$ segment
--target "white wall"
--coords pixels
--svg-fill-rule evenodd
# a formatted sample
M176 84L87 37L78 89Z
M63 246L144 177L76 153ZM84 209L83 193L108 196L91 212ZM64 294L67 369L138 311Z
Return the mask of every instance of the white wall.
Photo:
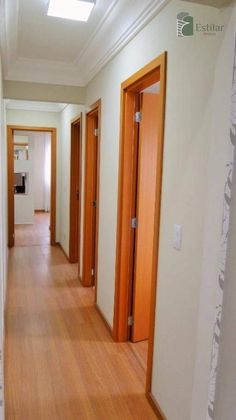
M3 350L4 322L4 316L5 294L7 274L7 229L6 231L7 223L7 202L6 198L7 196L6 189L7 183L6 176L7 172L6 167L6 143L5 120L5 107L3 102L2 85L2 76L1 55L0 58L0 387L0 420L4 419L4 412L3 389L3 357L4 359Z
M44 207L44 172L45 150L45 138L44 140L45 134L43 133L37 133L37 139L34 140L34 196L34 209L37 210L42 210Z
M33 156L33 145L31 141L29 136L28 138L29 146L28 154L29 158L28 160L14 160L14 173L20 173L25 172L27 175L27 194L15 194L14 196L15 208L14 206L15 218L15 224L34 224L34 182L33 178L34 174L33 175L34 170L33 163L34 165ZM13 138L15 142L17 136Z
M16 110L7 110L6 114L7 124L10 125L26 126L41 127L55 127L57 130L57 210L56 233L56 241L60 241L60 232L61 200L60 195L61 197L61 147L60 142L61 138L60 133L60 113L52 112L47 112Z
M205 207L202 264L201 268L202 272L198 316L198 327L196 336L197 342L196 360L195 365L192 407L192 420L199 420L203 415L205 416L209 383L210 357L211 359L213 326L215 320L216 290L218 283L218 274L219 256L221 233L221 226L223 210L223 200L225 176L225 166L228 159L229 125L230 117L232 76L235 32L236 8L236 2L232 1L232 6L222 10L219 13L219 20L226 24L223 38L219 46L215 62L213 63L214 67L212 82L211 96L209 102L209 153L205 175L206 183L206 196Z
M33 171L34 181L33 179L34 185L34 210L40 210L44 209L44 174L45 152L45 133L41 132L35 132L32 139L33 143L33 158L34 162Z
M217 379L216 398L214 420L235 420L236 406L236 388L235 384L236 372L236 353L235 349L236 343L236 304L236 283L235 279L236 275L236 261L235 257L236 241L236 171L234 171L232 193L231 213L229 229L228 255L227 260L224 293L224 299L222 321L220 345L220 361Z
M62 202L61 211L61 228L60 232L61 244L63 248L67 255L69 254L69 232L70 210L70 170L71 148L71 121L77 117L84 111L85 107L78 105L67 105L61 113L60 116L61 154L62 158L61 175L61 204ZM84 163L84 143L82 146L82 159ZM81 267L82 265L82 234L81 236ZM81 221L81 225L83 222L83 204L81 207L82 214ZM83 119L82 127L85 128L85 122ZM81 197L83 197L83 188L81 191Z
M173 0L100 72L88 86L86 104L90 106L96 99L102 98L102 115L99 229L98 272L98 304L110 325L113 323L117 208L119 140L120 102L120 83L164 51L168 51L167 95L165 133L163 184L161 216L160 249L158 272L158 294L155 337L152 392L169 420L204 420L206 416L212 335L215 309L216 272L219 247L223 197L224 169L230 109L230 91L233 54L233 37L235 14L231 8L221 10ZM216 36L204 36L201 32L189 38L176 38L176 15L183 10L191 13L196 21L204 23L217 23L226 25L226 31ZM172 246L173 224L178 222L183 228L182 252L175 251Z
M16 134L18 135L14 135L14 143L27 143L28 141L28 134L27 136L25 135L20 135Z
M28 193L25 195L15 195L15 224L34 224L34 210L40 210L44 209L44 173L45 151L45 137L51 133L41 132L33 132L28 132L28 136L14 135L14 142L19 142L25 139L29 142L29 160L24 161L18 160L14 161L14 172L24 172L28 173Z

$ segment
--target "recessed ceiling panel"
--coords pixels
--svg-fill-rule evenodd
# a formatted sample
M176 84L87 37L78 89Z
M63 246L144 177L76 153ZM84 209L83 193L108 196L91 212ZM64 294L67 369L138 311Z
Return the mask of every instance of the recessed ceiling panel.
M3 59L4 79L10 81L16 81L73 86L85 86L109 60L114 57L161 9L172 0L97 0L88 22L82 22L47 16L49 0L2 0L1 14L5 17L0 28L0 46L3 52Z
M19 0L18 41L18 56L26 58L46 60L70 62L75 60L78 56L83 46L103 17L111 2L110 0L97 0L94 8L88 22L81 22L47 16L48 4L48 0L39 0L35 1L29 0Z

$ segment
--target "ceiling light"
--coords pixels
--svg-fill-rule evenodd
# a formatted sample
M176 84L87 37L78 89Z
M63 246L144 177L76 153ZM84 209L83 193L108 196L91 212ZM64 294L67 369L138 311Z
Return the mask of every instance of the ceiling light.
M87 21L90 15L95 4L95 0L50 0L47 15L61 18L82 21Z

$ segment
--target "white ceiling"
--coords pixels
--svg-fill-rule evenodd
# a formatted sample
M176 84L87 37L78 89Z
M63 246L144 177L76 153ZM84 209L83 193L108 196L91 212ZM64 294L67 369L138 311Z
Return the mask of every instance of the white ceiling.
M101 20L105 14L111 2L110 0L98 0L97 5L94 9L88 22L82 22L66 20L47 16L48 0L41 0L37 1L27 0L19 0L18 27L18 50L19 56L33 59L52 60L68 62L72 62L78 55L82 51L83 47L93 30Z
M96 4L88 22L73 21L47 16L48 0L0 0L0 42L3 55L4 78L7 80L44 83L75 86L85 86L107 62L116 54L155 16L170 0L96 0ZM184 0L214 6L222 6L232 0Z
M4 76L6 80L83 86L148 23L169 0L96 0L96 4L88 23L66 20L47 16L48 0L0 0L0 34L1 48L3 52Z

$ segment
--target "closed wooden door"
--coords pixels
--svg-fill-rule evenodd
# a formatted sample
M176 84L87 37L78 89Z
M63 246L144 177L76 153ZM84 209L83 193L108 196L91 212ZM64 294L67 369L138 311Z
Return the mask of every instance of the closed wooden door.
M138 160L137 165L137 184L136 213L137 227L135 233L135 254L134 265L133 288L133 323L131 339L135 342L148 339L149 334L152 274L153 262L154 224L155 216L155 202L157 175L158 126L158 112L159 98L158 94L148 93L142 93L140 98L141 116L142 114L139 130Z
M80 221L81 187L81 124L82 118L80 118L71 124L71 170L70 203L70 234L69 255L69 259L71 263L78 263L78 271L80 268Z
M95 285L96 279L97 230L97 225L98 219L97 215L98 207L98 145L99 138L98 127L98 111L87 114L87 124L86 147L86 157L85 180L85 200L84 223L84 244L83 271L82 284L87 287Z
M95 115L94 122L94 141L91 148L91 154L93 161L93 165L91 173L91 200L92 220L92 224L91 229L92 229L91 252L91 282L93 286L95 284L95 280L96 268L95 269L96 261L96 248L97 216L97 179L98 161L97 156L98 158L98 141L97 143L98 135L98 119Z

